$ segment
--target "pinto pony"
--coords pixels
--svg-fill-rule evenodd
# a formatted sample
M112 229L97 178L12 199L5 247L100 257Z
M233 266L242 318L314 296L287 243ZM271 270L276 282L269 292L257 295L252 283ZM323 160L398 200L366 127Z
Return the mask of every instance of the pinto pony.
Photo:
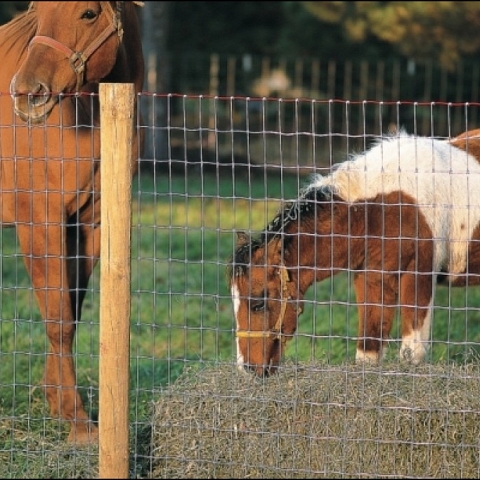
M100 253L100 144L98 82L132 82L139 93L143 85L143 60L139 27L134 2L80 1L64 2L31 2L28 10L0 28L0 162L0 218L2 226L14 226L45 325L50 346L44 376L45 393L52 413L70 422L69 442L82 443L95 441L99 431L88 417L77 389L72 349L76 325L79 320L88 282ZM140 140L136 137L132 145L133 159L138 157Z
M480 129L463 134L449 141L401 134L381 139L370 149L340 164L328 176L317 176L295 201L286 204L270 223L260 238L252 240L242 233L228 271L236 324L237 360L239 367L253 370L259 376L269 375L278 368L286 342L295 332L305 293L312 284L346 270L354 272L354 286L358 308L358 335L356 361L376 363L382 359L385 343L391 330L396 308L400 308L402 342L400 352L400 359L418 365L424 358L428 344L435 285L441 280L455 286L480 285L480 156Z

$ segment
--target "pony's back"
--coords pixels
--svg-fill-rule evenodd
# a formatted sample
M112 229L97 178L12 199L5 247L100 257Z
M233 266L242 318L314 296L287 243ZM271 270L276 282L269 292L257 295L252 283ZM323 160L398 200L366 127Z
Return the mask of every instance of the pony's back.
M480 195L475 191L480 182L480 164L476 158L444 140L402 134L399 136L383 138L370 149L338 165L330 175L324 177L318 176L315 182L315 186L329 186L339 197L348 202L354 202L371 199L382 193L387 194L398 191L408 194L415 200L430 226L434 238L438 239L434 262L435 269L447 268L451 274L461 273L465 270L468 241L472 236L474 228L480 221Z

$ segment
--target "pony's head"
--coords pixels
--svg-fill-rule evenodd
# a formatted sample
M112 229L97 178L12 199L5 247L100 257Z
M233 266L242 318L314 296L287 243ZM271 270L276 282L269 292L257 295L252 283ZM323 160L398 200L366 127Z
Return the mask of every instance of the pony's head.
M287 340L291 338L296 331L298 314L301 313L294 283L291 278L292 273L288 270L283 261L283 252L282 237L276 236L269 240L251 240L243 233L239 235L237 247L231 263L228 276L233 302L236 325L237 349L237 363L240 368L254 371L259 376L268 376L276 371L281 359Z
M124 2L89 2L85 1L61 2L45 2L31 2L30 7L31 13L36 16L37 28L29 43L26 57L11 82L10 91L14 99L14 106L16 114L34 124L42 123L48 116L58 101L58 94L79 91L85 84L98 82L110 72L115 64L123 33L122 14Z

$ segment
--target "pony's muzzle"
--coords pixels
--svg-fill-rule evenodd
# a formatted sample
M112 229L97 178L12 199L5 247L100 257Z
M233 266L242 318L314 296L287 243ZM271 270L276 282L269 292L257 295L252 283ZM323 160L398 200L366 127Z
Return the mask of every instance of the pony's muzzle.
M262 378L267 378L274 373L271 366L269 365L246 364L245 364L244 367L245 371L249 372L250 373L254 373L257 377Z

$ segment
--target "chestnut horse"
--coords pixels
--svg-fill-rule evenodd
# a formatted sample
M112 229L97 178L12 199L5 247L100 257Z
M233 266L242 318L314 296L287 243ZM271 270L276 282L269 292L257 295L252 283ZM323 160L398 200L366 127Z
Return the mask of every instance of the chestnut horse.
M14 226L45 325L50 346L43 380L46 395L52 414L70 422L69 442L84 443L97 440L98 430L87 414L77 389L72 349L76 325L79 320L88 282L100 254L100 147L98 82L120 82L133 83L138 93L143 85L143 62L140 32L134 2L43 2L31 2L28 10L0 28L0 144L1 160L0 209L2 226ZM134 158L138 158L141 140L136 138L132 145Z
M480 183L480 129L462 134L450 141L402 134L381 139L370 149L338 165L328 176L317 176L296 200L286 204L256 240L242 234L230 264L228 275L236 321L237 361L240 368L250 369L260 376L266 376L277 371L286 342L295 332L305 293L312 284L347 270L354 272L354 286L358 308L358 335L356 361L377 363L382 359L385 345L391 330L396 308L400 309L402 341L399 358L415 365L423 361L428 343L435 285L441 280L455 286L480 285L480 197L477 188Z

